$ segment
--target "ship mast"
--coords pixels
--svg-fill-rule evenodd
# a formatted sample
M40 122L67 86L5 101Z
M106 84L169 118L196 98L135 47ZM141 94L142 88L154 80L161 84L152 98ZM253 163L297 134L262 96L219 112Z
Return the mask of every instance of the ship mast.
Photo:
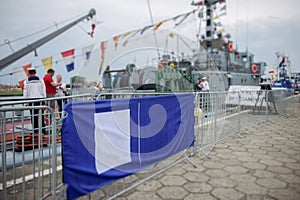
M207 52L211 53L212 51L212 42L214 35L214 22L213 24L214 17L213 6L219 2L219 0L205 0L204 3L204 4L206 7L206 13L207 11L206 20L206 34L207 48Z
M36 51L37 48L43 45L49 41L53 39L64 32L71 28L80 22L86 19L88 20L92 19L95 15L96 13L95 9L91 9L88 14L85 15L77 19L65 26L42 38L31 44L8 56L0 60L0 70L4 69L5 68L9 65L28 54L33 51Z

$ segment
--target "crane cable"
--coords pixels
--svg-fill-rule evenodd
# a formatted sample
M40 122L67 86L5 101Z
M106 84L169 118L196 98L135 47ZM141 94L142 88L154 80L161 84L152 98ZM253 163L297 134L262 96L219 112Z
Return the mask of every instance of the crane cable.
M71 18L65 20L58 23L54 22L54 24L52 25L35 32L32 33L18 38L13 40L11 40L5 39L3 44L2 42L0 45L0 47L1 47L5 45L8 45L13 52L12 46L11 48L11 44L17 42L31 37L44 32L50 30L50 29L55 27L57 28L58 26L63 24L69 21L74 19L75 18L79 17L85 14L87 12L83 12L85 13L82 13L78 15Z

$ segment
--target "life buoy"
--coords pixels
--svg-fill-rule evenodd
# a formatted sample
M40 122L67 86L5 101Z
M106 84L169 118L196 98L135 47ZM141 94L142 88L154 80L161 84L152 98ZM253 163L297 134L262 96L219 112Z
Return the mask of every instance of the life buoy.
M255 64L254 63L251 67L251 71L254 73L257 73L258 71L258 66Z
M233 46L232 42L229 42L228 45L228 51L231 52L233 51Z

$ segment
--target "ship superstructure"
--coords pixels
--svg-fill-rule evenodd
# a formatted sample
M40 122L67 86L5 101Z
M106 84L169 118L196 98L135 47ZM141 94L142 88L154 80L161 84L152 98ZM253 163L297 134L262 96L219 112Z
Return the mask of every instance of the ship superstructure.
M205 30L204 34L198 36L198 48L194 50L192 54L182 53L182 55L174 55L174 52L169 52L156 59L158 60L157 66L151 66L147 71L151 71L151 73L144 74L145 69L134 70L136 66L127 67L122 71L118 71L117 75L113 76L114 70L105 70L103 76L104 88L115 89L129 88L134 89L142 89L155 90L156 92L167 91L182 91L193 90L196 80L200 77L207 77L211 84L211 87L213 91L228 90L231 85L259 85L261 75L264 74L266 63L262 62L255 62L253 53L248 50L244 51L239 51L233 47L235 45L231 39L231 35L217 31L217 24L215 14L216 6L221 2L218 0L206 0L199 3L192 2L192 6L197 6L197 9L205 10L204 15L202 19L205 23ZM148 74L153 78L146 78ZM140 80L131 82L129 80ZM130 78L131 75L137 78ZM136 73L137 71L142 73Z

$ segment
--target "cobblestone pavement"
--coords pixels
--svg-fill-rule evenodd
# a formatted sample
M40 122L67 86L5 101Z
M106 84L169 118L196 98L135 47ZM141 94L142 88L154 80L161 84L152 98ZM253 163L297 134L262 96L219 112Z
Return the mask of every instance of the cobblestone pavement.
M237 199L243 200L254 199L265 199L300 200L300 129L299 125L300 119L300 110L298 109L294 115L277 117L272 123L262 123L253 127L248 129L248 133L244 133L227 139L222 142L217 144L213 150L209 153L209 157L203 158L199 155L190 159L199 166L195 169L189 162L183 162L166 171L161 175L154 178L133 190L117 198L120 200L152 199L150 200L163 199L199 199L203 200L218 199L230 200Z
M203 154L197 154L189 159L196 164L198 168L194 168L190 163L185 161L178 164L161 174L130 191L116 198L119 200L157 200L161 199L208 200L212 199L231 200L272 200L276 199L283 200L300 200L300 129L299 125L300 119L300 103L296 108L293 115L277 116L272 116L272 122L259 124L247 129L246 132L230 137L216 145L209 153L208 157L203 158ZM89 196L85 196L78 199L106 199L108 193L111 197L114 193L114 189L107 190L103 189L94 192ZM22 185L20 184L14 189L13 187L8 190L8 199L12 199L15 195L17 200L22 198ZM34 189L38 188L38 182L33 183L30 180L26 186L26 199L34 199ZM149 174L144 173L127 177L124 184L137 180L137 176L146 176ZM58 180L61 180L61 171L59 171L59 176ZM164 166L171 161L165 160ZM66 199L63 193L62 197L57 199ZM229 125L237 122L228 121ZM45 176L45 181L49 183L48 178ZM50 185L44 184L45 189Z

